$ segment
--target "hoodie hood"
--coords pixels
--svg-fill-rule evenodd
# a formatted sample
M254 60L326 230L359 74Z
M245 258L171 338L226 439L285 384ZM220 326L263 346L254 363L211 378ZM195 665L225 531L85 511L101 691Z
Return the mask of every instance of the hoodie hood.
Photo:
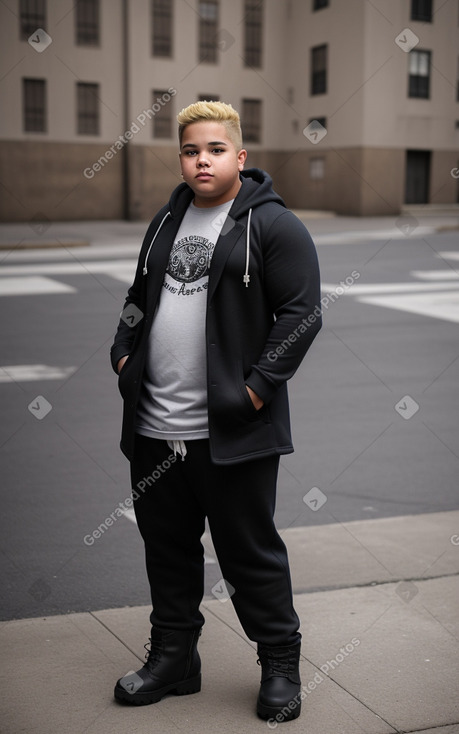
M282 198L273 190L272 183L272 178L264 170L256 168L251 168L240 172L240 177L242 185L235 199L230 212L231 217L236 220L245 214L251 209L268 202L276 202L282 206L286 206ZM187 183L182 183L173 190L168 207L171 217L183 216L184 211L188 206L194 197L193 192Z
M282 198L273 190L271 177L263 169L251 168L240 172L241 187L228 214L233 220L238 220L247 214L246 235L246 256L245 271L242 277L243 282L248 288L250 280L249 268L250 262L250 234L252 210L258 206L270 202L274 202L286 208L286 206ZM169 218L182 217L194 197L193 191L186 183L182 183L174 189L164 215L156 231L146 254L143 271L143 275L147 275L148 271L147 262L152 247L165 221Z

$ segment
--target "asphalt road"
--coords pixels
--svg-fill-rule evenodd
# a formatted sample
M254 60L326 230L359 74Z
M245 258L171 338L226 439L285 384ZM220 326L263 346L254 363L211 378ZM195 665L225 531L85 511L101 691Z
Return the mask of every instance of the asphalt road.
M122 405L107 357L136 255L134 246L112 251L109 245L96 250L0 253L1 353L0 387L2 418L0 430L1 492L0 579L2 591L1 619L20 618L149 603L143 560L143 548L132 518L120 516L96 539L92 532L129 497L128 465L118 448ZM333 238L317 238L324 289L324 327L290 385L295 454L281 459L277 513L278 527L284 528L458 509L459 428L458 415L459 322L459 249L457 231L428 234L413 232L409 237L400 232L387 237L358 235L333 246ZM218 580L218 566L208 558L207 590Z

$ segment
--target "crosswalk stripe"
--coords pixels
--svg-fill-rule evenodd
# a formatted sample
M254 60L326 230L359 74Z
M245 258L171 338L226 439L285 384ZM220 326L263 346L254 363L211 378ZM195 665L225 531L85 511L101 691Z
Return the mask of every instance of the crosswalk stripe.
M8 365L0 366L0 383L23 382L49 380L64 379L74 373L77 367L54 367L42 364L28 365Z
M68 285L43 276L32 276L28 277L22 277L0 278L0 296L34 295L72 293L77 293L76 289Z
M427 294L418 294L367 296L361 296L357 297L358 302L399 310L449 321L459 323L459 290L455 292L434 292Z

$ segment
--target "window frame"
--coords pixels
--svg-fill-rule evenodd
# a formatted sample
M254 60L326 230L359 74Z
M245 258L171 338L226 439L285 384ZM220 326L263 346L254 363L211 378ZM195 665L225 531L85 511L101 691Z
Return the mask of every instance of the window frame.
M199 0L198 7L198 22L199 26L198 33L198 59L200 63L218 64L219 58L218 33L220 13L220 4L219 0ZM216 8L215 17L211 19L203 17L201 10L204 5Z
M173 119L173 114L172 101L170 100L157 112L155 112L152 118L152 137L156 140L169 140L174 136ZM152 89L152 109L153 109L158 100L169 94L168 89ZM166 128L167 134L163 134L161 127Z
M19 5L19 34L20 40L27 41L32 34L40 28L46 30L47 21L46 20L46 0L20 0Z
M79 81L76 84L77 135L100 136L100 84L96 82L85 82ZM92 104L87 104L89 100L94 101ZM83 95L83 90L86 96Z
M101 25L100 18L100 0L76 0L75 7L75 44L79 46L100 47L100 42Z
M22 86L23 130L24 133L47 133L47 80L42 78L27 77L23 77L22 82ZM41 95L41 104L32 105L31 99L34 95L40 97ZM35 92L31 93L34 86ZM41 91L37 94L37 90Z
M241 128L242 128L244 144L248 143L261 144L263 135L262 125L263 121L263 100L256 98L243 98L242 103Z
M151 38L151 52L153 57L160 58L172 58L174 51L174 40L173 36L174 28L174 0L151 0L151 21L152 25Z
M408 74L408 98L413 99L430 99L431 78L432 58L432 50L420 49L416 48L411 50L408 55L408 61L409 65ZM415 57L419 58L418 65L422 64L421 55L427 57L428 73L426 74L413 74L411 70L412 61ZM420 81L425 79L427 80L424 86Z
M328 78L328 44L321 44L317 46L311 47L310 60L311 67L310 80L310 96L316 96L322 94L327 94ZM317 65L319 53L323 54L324 63L323 68L317 69Z
M264 4L264 0L245 0L244 5L244 66L250 68L262 68L263 64L263 41L264 17L265 13Z
M426 22L433 23L433 0L411 0L410 17L412 21Z

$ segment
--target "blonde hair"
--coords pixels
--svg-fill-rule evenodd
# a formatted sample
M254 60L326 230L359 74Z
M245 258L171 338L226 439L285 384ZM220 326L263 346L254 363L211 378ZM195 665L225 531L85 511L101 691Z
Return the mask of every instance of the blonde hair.
M204 121L211 121L223 124L230 139L238 152L242 149L242 136L239 113L229 104L217 101L200 101L189 105L183 109L177 116L179 140L181 146L184 129L189 125L195 122Z

